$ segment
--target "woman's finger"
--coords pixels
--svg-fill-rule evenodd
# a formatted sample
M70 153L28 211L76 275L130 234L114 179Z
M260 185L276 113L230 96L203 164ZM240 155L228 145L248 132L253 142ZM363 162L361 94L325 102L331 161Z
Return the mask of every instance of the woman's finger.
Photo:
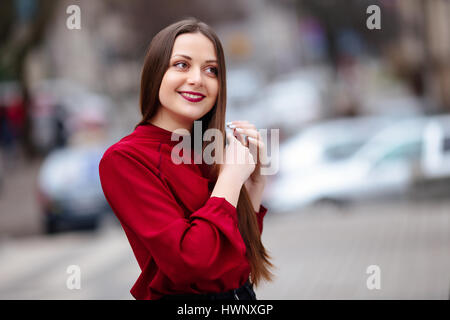
M249 146L248 137L252 137L258 140L262 140L261 139L259 132L257 131L255 126L247 121L233 121L226 123L228 127L233 129L233 132L236 137L243 145L248 147Z
M250 150L254 150L259 153L261 152L265 152L265 145L263 141L255 139L256 138L248 137L249 144L248 147Z
M251 123L247 121L238 121L234 122L235 121L227 123L227 126L232 129L237 128L253 129L256 130L256 126Z
M249 149L252 154L254 154L254 158L257 159L257 163L265 165L267 164L267 159L266 148L264 143L262 140L258 140L254 138L250 137L249 138Z
M246 120L232 120L234 121L227 122L226 125L233 125L241 123L244 124L245 124L250 122Z
M233 143L236 139L236 138L230 131L226 131L227 142L229 143Z
M254 145L258 146L258 148L262 148L264 147L264 143L260 140L256 139L252 137L248 137L248 141Z
M248 141L246 141L246 140L243 135L241 135L238 131L237 133L236 128L233 132L234 135L237 139L238 140L245 146L248 146Z
M254 129L248 129L237 127L235 130L242 135L243 134L254 138L258 140L262 140L260 138L260 135L258 131Z

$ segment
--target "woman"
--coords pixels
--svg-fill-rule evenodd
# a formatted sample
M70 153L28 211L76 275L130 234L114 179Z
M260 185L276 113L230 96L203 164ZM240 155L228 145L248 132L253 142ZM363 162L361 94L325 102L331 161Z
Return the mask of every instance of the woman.
M261 242L262 222L267 209L260 204L266 180L260 173L258 154L249 149L260 151L265 148L255 127L247 121L236 121L231 124L236 136L228 134L228 145L223 149L223 141L214 141L225 151L219 154L220 163L207 165L204 161L176 164L171 157L174 146L179 143L172 135L182 139L186 136L176 134L175 130L184 129L192 133L195 121L200 121L204 133L208 129L216 129L225 134L226 85L224 53L219 39L209 26L194 19L188 19L173 24L162 30L152 39L145 58L141 80L140 102L142 118L133 132L109 148L104 154L99 166L100 178L105 196L124 229L142 272L130 292L137 299L238 299L257 300L253 289L262 279L271 280L269 256ZM190 159L199 155L190 147L190 153L181 155ZM243 164L231 159L250 159ZM237 130L248 137L246 141ZM203 141L202 150L207 145Z

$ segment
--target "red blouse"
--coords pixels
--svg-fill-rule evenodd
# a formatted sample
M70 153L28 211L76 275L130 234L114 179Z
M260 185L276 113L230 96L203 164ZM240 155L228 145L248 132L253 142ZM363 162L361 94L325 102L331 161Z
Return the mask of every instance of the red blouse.
M191 153L191 164L182 163L178 165L171 161L171 149L181 141L171 141L171 132L151 124L139 125L131 134L108 148L101 159L99 170L103 191L108 202L123 227L141 270L141 274L130 291L135 299L157 299L166 294L222 292L234 289L243 285L249 277L250 267L245 255L246 247L239 231L236 208L223 197L210 197L214 183L207 178L205 164L195 164ZM262 204L257 216L261 233L266 209Z

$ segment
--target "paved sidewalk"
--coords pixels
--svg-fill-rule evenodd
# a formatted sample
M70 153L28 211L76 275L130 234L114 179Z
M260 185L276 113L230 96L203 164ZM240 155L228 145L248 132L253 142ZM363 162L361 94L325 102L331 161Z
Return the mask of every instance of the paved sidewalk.
M263 234L263 241L272 254L274 263L278 266L277 277L273 283L264 283L255 290L259 299L449 299L450 287L450 203L405 203L359 205L341 212L313 209L300 213L282 216L270 215L266 218ZM380 266L380 290L368 290L366 283L370 274L365 272L370 265Z
M0 191L0 237L13 237L39 234L42 232L41 213L38 205L37 192L37 179L39 170L42 160L36 160L28 162L22 158L18 158L12 167L8 167L4 173L2 189Z

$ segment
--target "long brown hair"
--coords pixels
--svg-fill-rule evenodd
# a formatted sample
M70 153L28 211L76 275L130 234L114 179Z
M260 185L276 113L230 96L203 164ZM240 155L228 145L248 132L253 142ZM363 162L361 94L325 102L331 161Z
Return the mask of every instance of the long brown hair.
M135 127L147 123L156 113L160 104L159 97L159 91L162 79L169 65L170 57L176 37L181 34L200 32L213 42L218 60L218 78L219 90L216 102L212 109L200 119L202 126L202 136L207 129L212 128L220 130L225 141L226 81L225 57L221 43L214 31L206 24L194 18L189 18L170 25L154 36L147 50L141 75L140 104L142 119ZM239 229L247 249L246 253L251 269L251 282L257 287L262 278L271 282L273 275L269 270L273 266L266 250L261 241L261 236L256 216L246 188L243 186L240 192L237 208ZM220 169L219 164L215 163L209 166L209 177L216 182ZM203 151L206 144L204 140L202 148Z

